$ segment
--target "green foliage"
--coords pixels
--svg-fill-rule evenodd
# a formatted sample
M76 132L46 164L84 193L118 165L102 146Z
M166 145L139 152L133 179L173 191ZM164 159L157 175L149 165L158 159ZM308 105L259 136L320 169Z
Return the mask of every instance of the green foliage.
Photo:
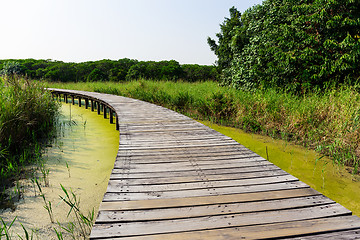
M323 89L330 86L338 86L342 84L354 84L360 80L360 38L360 1L338 0L304 0L300 1L290 0L266 0L261 4L249 9L241 15L242 31L248 40L237 44L230 66L223 70L225 84L245 89L252 89L256 87L277 87L303 93L312 89ZM229 31L232 37L236 37L237 33Z
M230 14L230 18L225 18L224 23L220 25L220 33L217 33L216 36L218 39L218 43L214 40L208 37L207 41L212 51L217 55L218 59L217 63L221 70L229 67L236 53L241 50L247 41L244 25L241 19L241 13L234 7L229 10Z
M36 161L39 154L41 142L45 142L54 126L58 112L59 106L52 98L50 93L37 83L29 81L28 79L15 76L6 76L0 79L0 181L0 188L3 189L13 178L13 176L20 173L23 166L29 162Z
M150 61L146 62L142 61L134 65L130 68L126 78L128 81L140 79L148 79L171 80L177 80L183 77L183 70L178 62L172 60L170 61L162 61L158 62Z
M154 62L156 61L140 61L124 58L116 61L108 60L93 61L78 63L67 63L60 61L27 59L11 60L0 60L0 67L2 75L7 75L15 73L25 75L33 79L46 79L47 81L66 82L89 82L106 81L121 82L141 79L142 78L149 79L176 80L193 81L216 80L217 76L216 70L214 66L204 66L193 64L180 65L176 60Z
M90 74L88 75L87 80L88 81L105 81L107 78L106 74L99 69L98 68L94 68L96 69L92 70Z
M61 227L65 230L72 234L72 235L75 240L75 237L74 230L78 231L80 236L84 239L88 239L88 237L90 234L93 224L95 220L94 209L90 212L89 212L87 216L84 215L80 208L80 200L75 193L71 190L70 191L66 189L62 184L61 186L62 190L65 195L66 196L59 196L61 200L65 202L70 209L67 215L68 217L72 212L75 217L76 221L76 223L72 223L68 228ZM60 236L56 230L56 232L58 237Z
M205 66L194 64L185 64L181 66L183 71L183 73L182 78L189 82L194 82L208 80L216 81L218 78L218 74L216 68L212 66Z
M6 223L0 216L0 222L1 220L0 225L1 223L0 230L0 238L1 240L4 236L4 239L9 240L13 237L12 236L10 232L10 230L15 221L17 217L15 217L11 223Z
M8 61L3 64L2 69L0 72L0 75L7 76L20 75L22 73L22 69L20 64L18 62L12 61Z
M199 109L200 110L202 115L206 116L207 115L211 116L211 119L215 120L217 122L228 121L234 117L236 113L236 106L234 96L230 93L232 92L224 92L224 90L218 90L218 91L211 94L211 96L206 98L202 105Z

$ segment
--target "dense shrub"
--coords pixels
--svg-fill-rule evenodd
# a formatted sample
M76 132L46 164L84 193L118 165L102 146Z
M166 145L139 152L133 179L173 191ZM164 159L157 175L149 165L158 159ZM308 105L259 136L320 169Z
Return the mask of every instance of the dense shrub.
M342 84L354 84L360 80L360 2L352 0L337 0L333 1L325 0L266 0L261 4L249 9L242 14L241 18L231 13L231 19L240 19L236 26L231 25L234 21L226 20L222 26L222 32L218 34L219 40L218 50L221 46L225 37L232 40L245 39L245 41L231 41L231 53L217 52L219 60L225 58L224 53L231 57L230 64L223 69L223 79L226 84L245 89L250 89L258 87L275 87L303 92L314 89L322 89L331 85L338 86Z
M32 155L36 153L40 148L41 142L45 142L54 126L59 106L52 98L50 93L43 88L39 83L32 82L25 78L19 77L15 75L5 75L0 78L0 172L1 188L13 173L21 170L19 166L34 159Z

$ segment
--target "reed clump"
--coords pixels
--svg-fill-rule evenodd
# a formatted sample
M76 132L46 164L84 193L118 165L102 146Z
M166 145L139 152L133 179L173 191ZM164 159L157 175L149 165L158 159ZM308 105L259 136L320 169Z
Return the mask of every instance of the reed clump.
M27 164L38 160L41 150L41 146L50 136L55 124L59 110L59 105L52 98L50 93L44 89L40 83L31 81L26 78L14 74L0 76L0 181L0 186L2 190L14 181L14 178L19 179L21 176L23 167Z
M324 155L330 156L336 164L351 166L354 173L358 172L360 160L360 94L357 86L344 86L340 88L333 88L301 94L294 93L283 90L269 88L250 91L238 90L220 86L214 82L199 82L195 83L141 80L121 84L108 82L80 83L50 83L50 87L84 90L120 95L139 99L161 105L180 112L196 119L212 121L219 124L241 128L247 131L271 136L300 144L311 149L315 149Z

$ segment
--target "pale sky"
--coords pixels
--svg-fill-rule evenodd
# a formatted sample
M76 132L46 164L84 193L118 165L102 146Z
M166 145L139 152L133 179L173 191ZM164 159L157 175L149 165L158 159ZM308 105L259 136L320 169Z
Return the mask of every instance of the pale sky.
M27 58L60 60L67 62L74 62L93 61L103 59L115 59L128 58L147 61L175 60L183 64L205 64L210 65L215 62L216 57L210 49L207 43L207 36L215 38L215 34L220 31L219 25L223 22L225 17L229 17L229 10L233 5L241 12L263 1L261 0L112 0L0 0L0 59L23 59Z

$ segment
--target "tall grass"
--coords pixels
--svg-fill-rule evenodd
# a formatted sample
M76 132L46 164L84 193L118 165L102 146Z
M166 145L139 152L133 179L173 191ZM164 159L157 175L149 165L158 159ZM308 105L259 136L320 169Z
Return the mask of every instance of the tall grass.
M319 151L323 154L331 157L336 164L352 166L354 172L358 172L360 153L360 94L354 87L345 87L338 89L329 89L322 92L316 92L299 95L272 89L262 89L250 92L222 87L213 82L189 83L179 82L147 81L143 80L120 84L108 82L82 83L51 83L47 86L59 88L84 90L100 92L131 97L158 104L180 112L197 119L208 120L221 124L241 128L245 130L291 141Z
M37 161L39 157L41 149L41 144L46 142L50 132L53 128L59 108L59 105L52 99L51 94L47 91L37 82L33 82L25 78L14 75L0 77L0 186L1 190L5 188L21 175L23 166L30 162ZM5 196L1 195L0 200Z

